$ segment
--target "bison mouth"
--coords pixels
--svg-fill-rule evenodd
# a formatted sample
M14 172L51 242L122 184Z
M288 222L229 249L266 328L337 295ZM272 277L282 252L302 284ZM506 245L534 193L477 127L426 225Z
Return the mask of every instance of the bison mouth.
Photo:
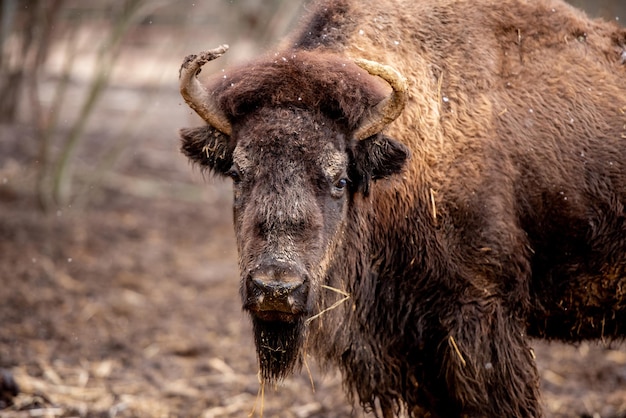
M297 321L302 315L294 313L289 312L277 311L268 311L260 310L258 311L252 311L254 316L258 319L267 322L281 322L292 323Z
M272 382L281 380L291 374L295 368L300 366L300 352L304 339L304 319L302 315L295 315L278 312L268 312L261 315L256 313L252 315L255 344L259 362L261 378L265 381ZM288 315L287 320L280 320L285 319L284 315Z

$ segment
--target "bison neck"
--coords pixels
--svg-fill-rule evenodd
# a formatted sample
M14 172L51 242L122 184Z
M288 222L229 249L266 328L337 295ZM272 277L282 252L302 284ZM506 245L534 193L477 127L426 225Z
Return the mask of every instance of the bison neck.
M423 319L431 312L434 299L415 297L421 294L435 294L440 289L434 289L429 278L445 267L438 265L443 249L438 246L437 231L429 204L428 188L400 199L390 183L375 187L369 197L356 196L352 204L343 244L339 248L329 271L326 283L331 287L344 290L350 295L350 299L310 324L310 342L318 357L341 367L346 382L353 386L352 396L356 395L362 402L398 399L398 393L386 393L392 388L405 387L406 379L423 380L416 374L429 354L421 350L423 334L429 332ZM333 292L325 292L320 306L330 306L342 297ZM411 217L396 217L400 213L413 213ZM380 201L388 203L384 205L375 205Z

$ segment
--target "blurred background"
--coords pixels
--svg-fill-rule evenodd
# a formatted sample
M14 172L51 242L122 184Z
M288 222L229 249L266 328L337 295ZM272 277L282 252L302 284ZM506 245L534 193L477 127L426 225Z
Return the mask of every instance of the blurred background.
M199 169L191 167L179 151L178 129L203 123L184 103L178 94L178 68L186 55L227 43L232 47L226 55L206 66L203 76L257 56L278 42L296 24L309 2L300 0L91 0L0 0L0 367L13 373L23 392L10 403L0 392L0 417L188 417L238 417L245 415L276 417L359 417L368 415L352 408L343 394L339 377L333 371L322 375L311 361L301 374L260 394L250 327L239 303L237 262L231 223L230 183L205 177ZM626 417L626 353L618 347L603 344L574 346L536 344L549 417ZM571 0L592 15L621 23L626 19L625 0Z

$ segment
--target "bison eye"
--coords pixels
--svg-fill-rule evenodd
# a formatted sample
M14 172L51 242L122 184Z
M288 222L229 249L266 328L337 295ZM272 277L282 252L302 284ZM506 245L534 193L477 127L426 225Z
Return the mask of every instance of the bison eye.
M339 198L343 196L344 191L348 184L348 179L344 178L339 178L333 185L331 192L331 195L336 198Z
M241 182L241 174L237 167L236 166L232 166L225 174L227 176L231 178L235 184L237 184Z

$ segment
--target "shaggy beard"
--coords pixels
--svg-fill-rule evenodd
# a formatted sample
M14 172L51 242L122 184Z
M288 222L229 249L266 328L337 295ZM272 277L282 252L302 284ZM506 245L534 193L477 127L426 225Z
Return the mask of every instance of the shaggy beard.
M270 382L275 382L281 380L292 373L296 367L300 367L300 352L304 339L304 322L301 318L293 322L271 321L265 321L254 317L252 318L255 342L260 367L260 371L263 381Z

